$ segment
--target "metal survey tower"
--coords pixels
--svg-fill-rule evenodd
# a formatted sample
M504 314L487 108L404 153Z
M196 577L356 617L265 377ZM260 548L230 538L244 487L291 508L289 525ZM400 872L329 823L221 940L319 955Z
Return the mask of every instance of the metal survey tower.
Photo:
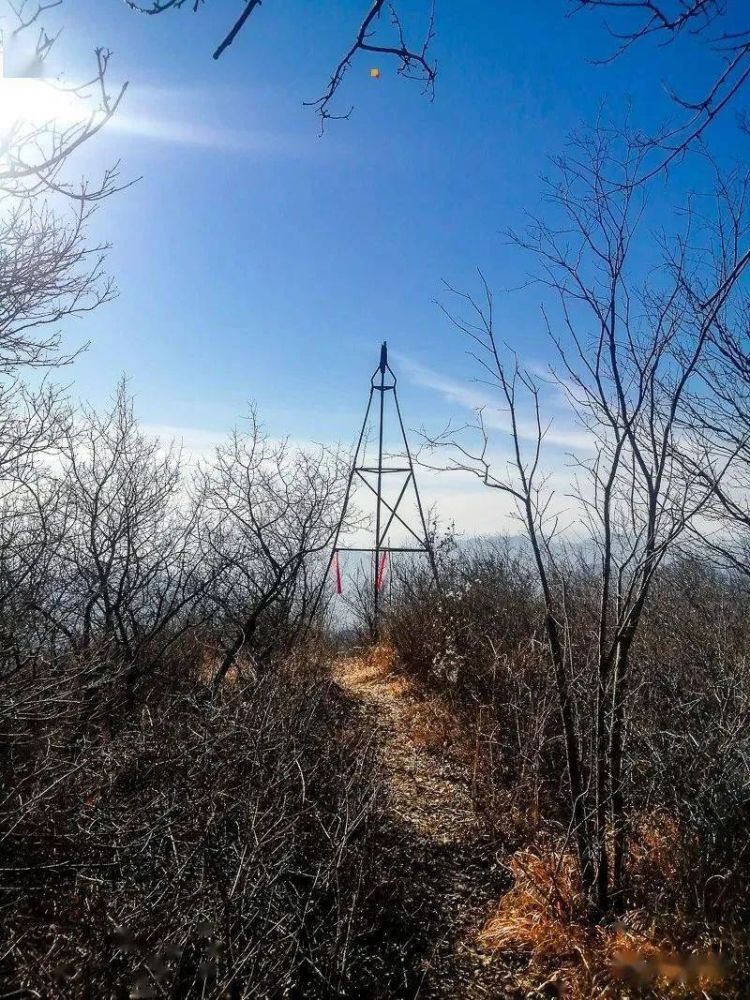
M350 471L340 519L334 536L331 554L325 579L329 578L331 568L340 552L372 553L373 579L374 625L377 630L384 565L383 559L390 558L392 553L421 553L427 557L436 583L438 579L436 562L417 485L412 456L409 446L397 395L397 379L388 362L387 343L382 343L379 363L371 377L368 401ZM355 483L361 482L375 497L375 519L373 543L370 547L339 546L339 539ZM384 464L384 435L386 412L392 402L403 447L403 457L400 464ZM364 464L364 450L366 431L374 403L377 413L377 464ZM391 502L383 496L385 477L403 476L395 501ZM409 544L391 546L387 541L389 531L395 522L404 530ZM407 514L403 514L403 501L411 492L415 500L419 523L415 525L409 523Z

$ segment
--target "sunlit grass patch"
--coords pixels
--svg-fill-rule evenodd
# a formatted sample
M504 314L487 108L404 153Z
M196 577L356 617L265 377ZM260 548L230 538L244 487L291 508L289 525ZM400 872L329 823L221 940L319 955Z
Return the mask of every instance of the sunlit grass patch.
M623 996L623 989L637 988L639 995L670 998L709 997L728 995L714 990L727 980L728 970L725 960L709 949L680 947L666 938L644 908L629 910L619 921L603 924L592 920L580 882L574 857L568 852L560 852L550 841L516 852L508 864L515 881L480 930L479 945L484 950L522 968L531 989L544 988L547 994L586 1000L590 998ZM654 829L644 842L664 850L664 836ZM669 870L668 853L664 851L665 866ZM650 856L654 864L658 857L655 849Z
M341 659L336 666L336 675L348 686L353 687L382 680L388 676L395 668L397 661L397 655L395 649L388 644L379 643L365 649L356 651L351 655Z

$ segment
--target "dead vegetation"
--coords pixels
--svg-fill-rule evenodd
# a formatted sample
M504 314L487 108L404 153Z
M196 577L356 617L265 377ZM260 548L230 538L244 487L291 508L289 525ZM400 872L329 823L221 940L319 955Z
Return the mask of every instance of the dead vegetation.
M515 970L508 995L623 996L637 987L643 996L741 997L748 970L746 919L750 873L747 866L747 798L750 785L750 755L741 720L747 719L746 605L734 579L691 558L676 559L662 568L635 655L636 682L627 717L626 768L630 801L626 858L627 904L606 919L592 913L571 843L564 783L565 767L552 684L533 622L540 619L522 548L512 543L486 543L474 550L446 551L441 567L444 590L439 598L413 568L404 575L389 617L389 634L400 654L400 669L428 702L442 704L471 746L470 791L476 816L491 832L511 886L487 908L476 942L491 962ZM571 595L568 639L581 653L590 637L588 611L595 592L587 585L583 559L569 577ZM581 671L575 683L583 704L592 678Z
M96 687L96 668L61 667L55 685L17 678L3 691L3 796L0 807L3 854L0 906L6 931L2 952L3 995L58 997L85 996L310 996L356 994L384 972L378 954L365 943L378 937L385 911L372 892L380 884L387 897L388 861L374 850L383 800L370 736L352 721L351 711L325 678L302 675L291 669L259 682L226 685L217 701L182 670L151 679L133 711L124 711L123 686Z
M677 949L673 935L659 929L658 921L645 910L630 910L622 919L606 924L592 924L587 915L587 901L576 872L575 859L548 842L516 852L507 863L515 881L489 917L478 938L483 949L519 967L517 985L542 994L575 998L610 997L620 995L625 987L648 989L650 997L679 997L725 995L724 988L730 988L728 964L719 950L712 947Z
M499 790L491 817L481 799L482 785L476 772L487 766L476 731L476 721L456 690L440 690L441 673L430 687L413 675L392 646L383 643L342 656L335 664L336 681L364 706L365 718L371 720L385 784L390 790L388 809L391 821L416 831L430 869L414 871L414 879L432 893L438 884L462 887L444 913L425 917L427 927L438 932L438 942L420 987L420 996L485 996L499 990L504 997L563 996L578 1000L635 995L658 998L740 997L748 948L741 926L699 918L682 904L671 908L663 901L676 898L686 876L678 845L685 840L675 817L663 809L634 817L629 854L629 875L640 899L615 920L593 921L571 844L545 820L546 802L537 802L542 813L523 815L518 804L503 812ZM492 867L476 869L466 862L478 845ZM505 789L505 803L513 805L513 790ZM501 892L488 891L494 883Z
M750 729L747 591L750 459L746 173L716 177L717 205L686 201L681 232L634 240L646 217L644 144L618 129L589 130L557 164L544 213L513 241L534 256L558 313L545 314L561 370L552 380L595 446L576 457L585 544L566 544L543 466L546 380L496 338L489 287L455 319L510 423L511 464L492 470L488 422L477 413L478 445L453 429L431 444L515 503L527 541L441 550L441 588L405 566L383 623L390 644L333 657L318 586L340 513L345 462L336 450L295 448L270 436L251 409L248 420L197 471L140 429L125 384L105 411L71 407L64 389L23 376L72 362L54 330L63 319L96 309L114 294L99 247L87 239L88 207L118 188L116 166L94 184L67 181L67 158L113 117L124 91L104 92L109 54L99 49L88 114L80 125L10 131L0 178L0 738L0 988L8 998L305 998L655 997L740 998L750 978ZM368 46L432 81L430 18L424 48ZM317 104L324 121L361 36ZM56 4L19 4L22 33ZM365 35L385 8L378 0L366 10ZM52 42L43 30L36 56L42 62Z

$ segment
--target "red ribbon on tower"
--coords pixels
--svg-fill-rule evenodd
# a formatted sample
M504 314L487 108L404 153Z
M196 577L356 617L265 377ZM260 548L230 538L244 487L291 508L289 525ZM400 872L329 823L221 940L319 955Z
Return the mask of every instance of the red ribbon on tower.
M381 554L376 581L377 591L382 590L385 578L385 574L388 552L384 552Z
M338 552L334 555L335 578L336 593L340 595L343 591L341 570Z

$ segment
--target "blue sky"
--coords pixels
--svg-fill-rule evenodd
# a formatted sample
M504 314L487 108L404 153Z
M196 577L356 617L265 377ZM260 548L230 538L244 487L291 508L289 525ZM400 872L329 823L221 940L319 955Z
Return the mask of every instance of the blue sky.
M305 439L350 441L355 434L381 339L388 339L401 380L403 409L410 424L439 425L463 403L457 386L472 374L463 345L434 304L444 277L460 287L471 283L476 266L481 266L498 294L497 312L505 337L535 364L547 358L536 290L503 294L521 283L529 266L501 235L540 206L540 175L571 129L592 118L605 99L614 113L630 101L634 120L647 127L672 111L659 89L663 80L692 89L709 70L698 49L644 47L605 67L592 62L612 50L599 15L566 16L566 0L511 4L481 0L440 0L433 54L440 66L434 102L422 97L419 85L397 79L391 61L359 55L343 86L340 105L356 105L350 121L332 123L321 139L316 114L301 102L318 96L362 16L362 0L298 0L264 4L218 64L210 55L237 4L213 2L195 16L187 10L154 18L133 15L120 0L67 0L59 56L81 73L94 44L113 48L112 79L131 81L120 119L78 162L83 171L120 158L125 177L143 176L138 184L102 205L95 227L97 236L114 244L108 263L121 291L117 301L74 325L70 335L92 343L73 371L75 393L99 405L123 371L130 375L140 417L149 425L191 429L210 437L229 428L251 398L274 433ZM368 74L374 64L382 71L377 81ZM410 11L427 5L410 0Z

